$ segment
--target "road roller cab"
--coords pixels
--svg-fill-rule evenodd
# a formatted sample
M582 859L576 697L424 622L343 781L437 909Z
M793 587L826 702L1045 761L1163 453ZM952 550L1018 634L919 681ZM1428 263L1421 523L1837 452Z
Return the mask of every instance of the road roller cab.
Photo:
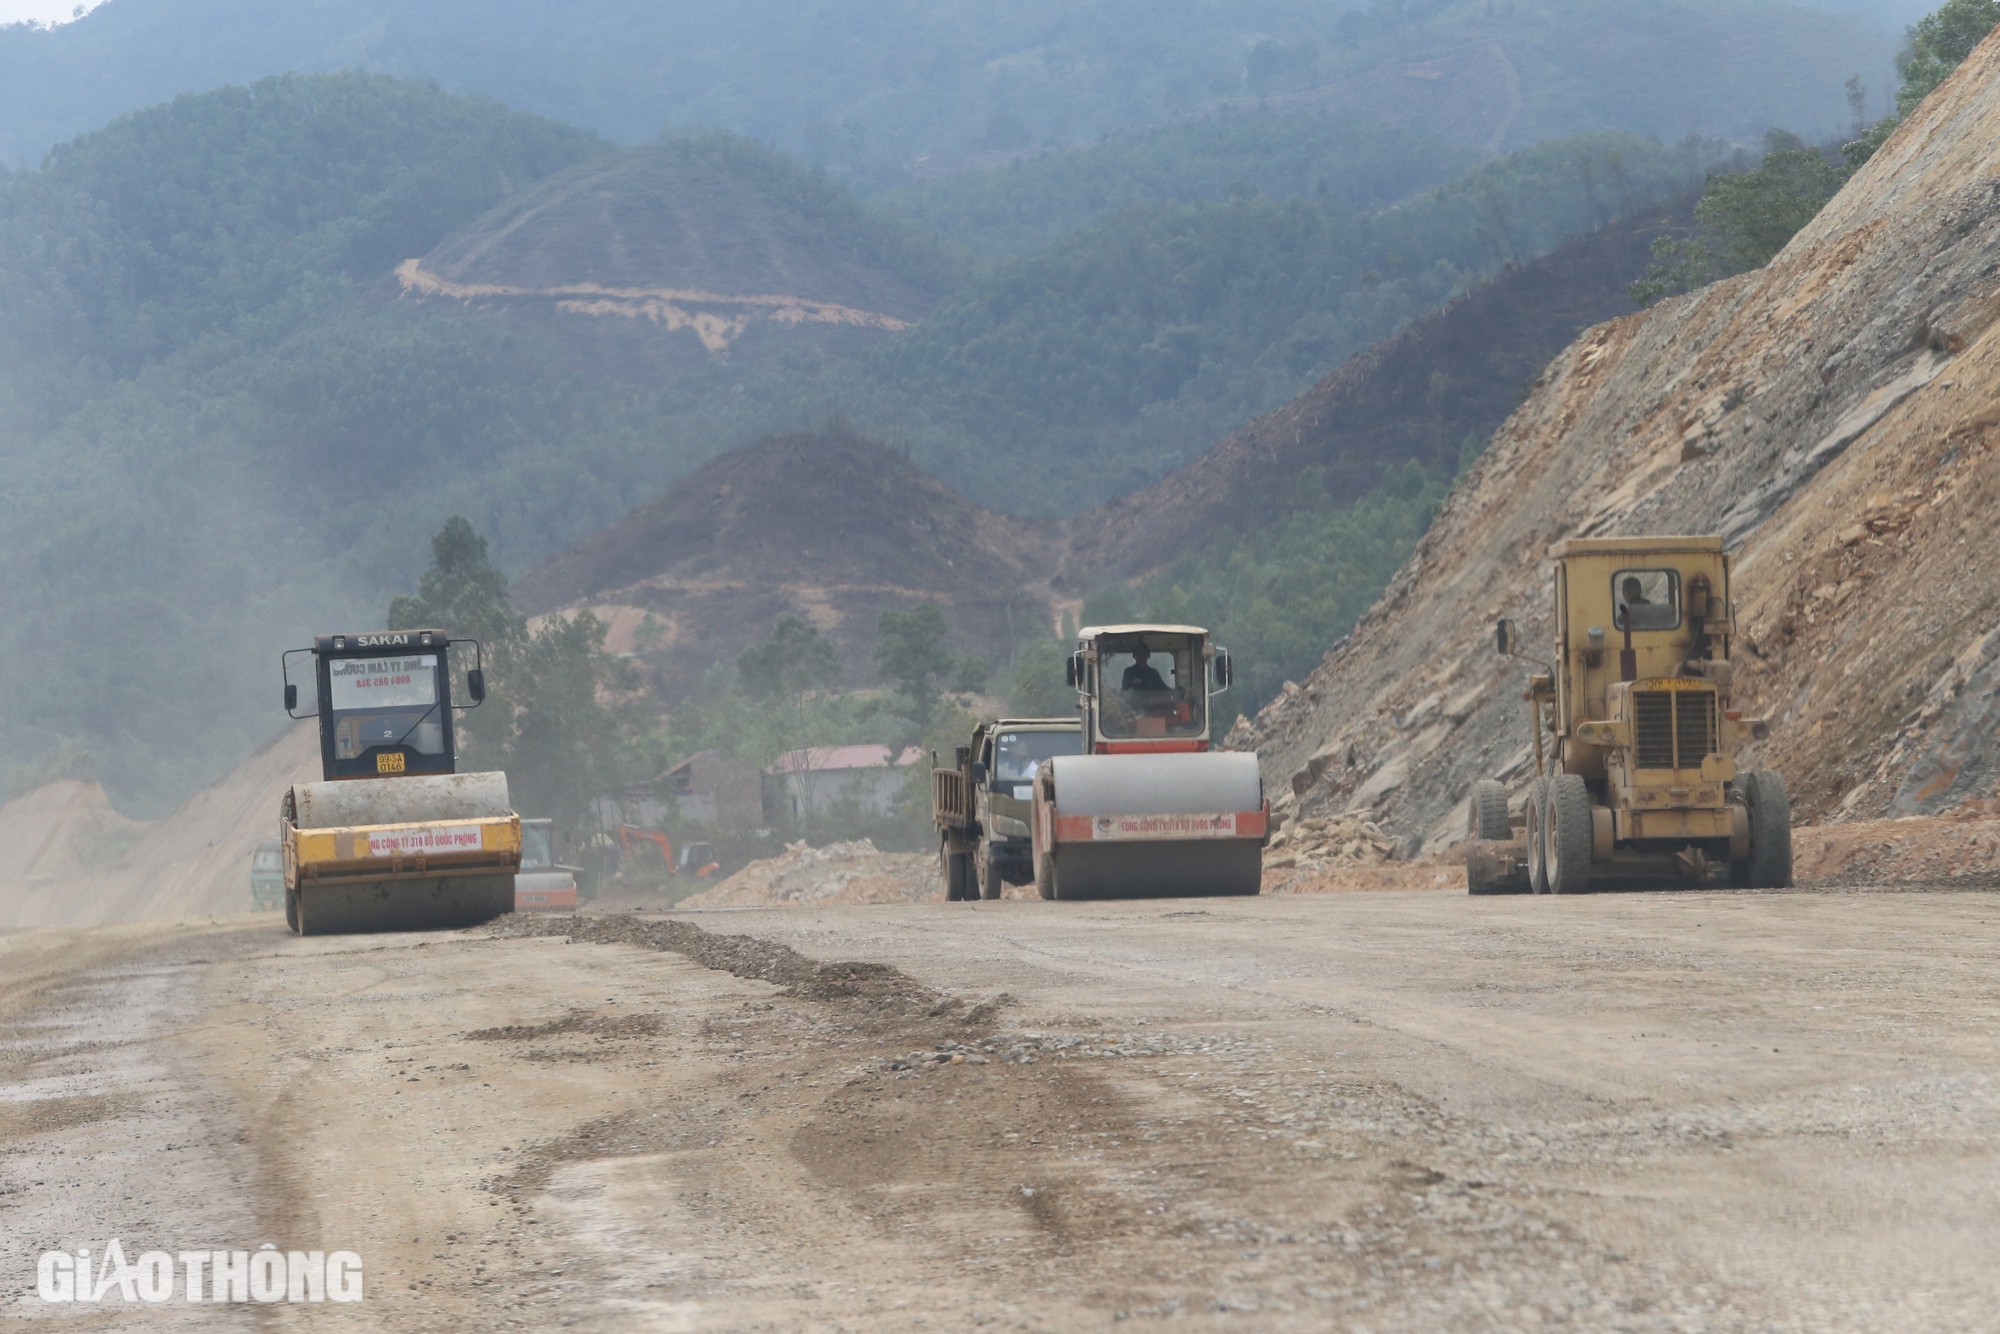
M1783 780L1775 771L1738 772L1737 750L1769 733L1767 724L1733 708L1730 651L1735 632L1729 559L1718 536L1571 539L1554 545L1554 660L1545 662L1524 648L1515 623L1502 619L1497 626L1497 649L1541 668L1529 681L1536 773L1521 801L1523 819L1518 832L1508 818L1507 792L1496 782L1477 783L1468 801L1468 888L1473 892L1579 892L1610 880L1718 882L1765 888L1791 883L1789 810Z
M1211 751L1211 702L1230 685L1230 659L1199 626L1134 624L1083 628L1065 669L1068 683L1077 693L1083 754L1054 757L1038 768L1033 791L1032 854L1036 884L1044 898L1137 897L1182 894L1253 894L1258 891L1268 815L1255 755Z
M1120 625L1083 628L1066 668L1067 683L1077 691L1087 753L1095 755L1204 752L1209 749L1209 697L1228 689L1230 673L1229 653L1210 644L1203 628L1173 625Z
M283 654L285 707L293 718L316 717L320 736L323 782L296 784L283 798L280 828L287 921L299 934L370 929L412 929L473 924L512 910L521 852L521 822L511 808L505 773L458 773L453 713L484 701L484 682L477 642L430 629L319 636L312 647ZM468 704L453 703L453 650L471 657L465 676Z

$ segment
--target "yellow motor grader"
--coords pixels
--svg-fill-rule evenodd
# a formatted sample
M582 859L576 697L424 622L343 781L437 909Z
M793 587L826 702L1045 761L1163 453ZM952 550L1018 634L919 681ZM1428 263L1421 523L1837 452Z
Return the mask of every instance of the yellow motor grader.
M1468 799L1467 879L1469 893L1581 893L1617 882L1784 887L1792 880L1791 829L1785 783L1775 770L1738 771L1738 749L1769 734L1766 720L1745 718L1732 706L1730 649L1734 635L1729 560L1719 536L1575 538L1554 545L1555 661L1545 663L1524 653L1515 623L1502 618L1495 627L1498 650L1543 668L1529 679L1536 773L1522 797L1519 826L1510 818L1508 792L1499 782L1478 781Z

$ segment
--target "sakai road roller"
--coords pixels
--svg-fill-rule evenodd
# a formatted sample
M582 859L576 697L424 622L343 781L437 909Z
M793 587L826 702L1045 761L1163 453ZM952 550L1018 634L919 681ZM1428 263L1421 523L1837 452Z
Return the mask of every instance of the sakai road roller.
M485 694L478 642L432 630L320 635L312 647L284 653L286 710L301 719L299 681L307 657L316 700L324 782L295 784L283 798L280 828L287 922L300 935L351 931L428 929L476 924L513 910L521 852L521 821L510 805L506 775L498 772L457 773L452 712L481 704ZM450 653L469 648L474 664L466 674L468 705L453 705Z
M1173 625L1118 625L1083 628L1065 669L1069 685L1077 691L1083 754L1054 756L1038 766L1033 784L1031 834L1035 884L1045 899L1258 893L1269 819L1256 755L1210 750L1210 703L1231 684L1228 653L1210 643L1204 628Z
M1731 644L1735 634L1728 557L1718 536L1571 539L1554 545L1554 662L1543 662L1524 651L1515 623L1502 618L1495 627L1498 650L1541 667L1529 681L1536 773L1523 797L1521 825L1510 821L1508 793L1497 781L1476 782L1469 798L1467 872L1469 893L1579 893L1620 882L1782 888L1793 879L1787 787L1776 770L1738 771L1738 749L1769 734L1766 720L1745 718L1732 703Z

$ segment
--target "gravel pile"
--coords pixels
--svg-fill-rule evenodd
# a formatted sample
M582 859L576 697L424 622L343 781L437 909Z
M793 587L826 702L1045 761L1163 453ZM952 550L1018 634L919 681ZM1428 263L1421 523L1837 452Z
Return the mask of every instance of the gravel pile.
M781 855L752 862L711 889L679 902L679 909L694 910L800 903L831 904L916 902L943 897L934 855L919 853L884 853L867 838L815 848L802 841L789 844Z

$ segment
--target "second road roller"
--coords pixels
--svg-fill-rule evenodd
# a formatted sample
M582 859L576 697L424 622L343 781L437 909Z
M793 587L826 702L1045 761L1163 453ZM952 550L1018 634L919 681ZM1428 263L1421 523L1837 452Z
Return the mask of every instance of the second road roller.
M1259 891L1269 817L1256 755L1212 750L1210 701L1230 686L1230 656L1210 642L1206 629L1186 625L1130 624L1082 628L1066 667L1067 680L1078 696L1082 754L1057 755L1039 764L1033 784L1031 838L1035 882L1043 899L1254 894Z

